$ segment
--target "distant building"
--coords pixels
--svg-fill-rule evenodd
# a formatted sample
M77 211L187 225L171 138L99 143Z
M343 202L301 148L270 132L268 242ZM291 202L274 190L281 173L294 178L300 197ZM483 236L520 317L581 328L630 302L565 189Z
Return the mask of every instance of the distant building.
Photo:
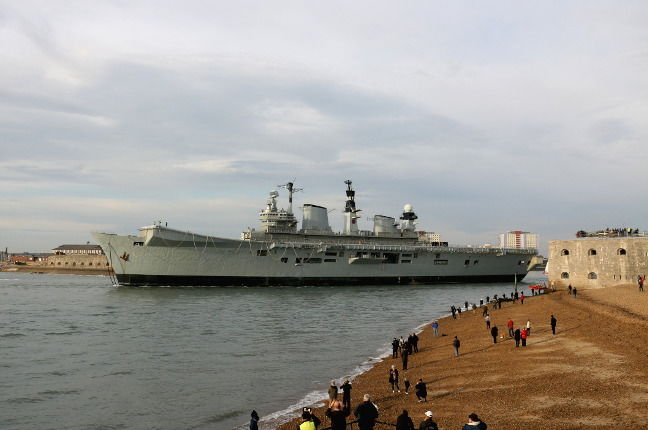
M578 239L570 240L554 240L549 242L549 260L547 270L550 284L558 288L565 288L569 285L579 288L593 288L636 283L638 275L648 275L648 237L644 234L634 234L630 236L596 237L580 235Z
M538 235L533 233L522 231L511 231L499 235L500 241L500 248L510 248L527 249L531 248L533 249L537 249L538 239Z
M86 245L62 245L52 250L52 253L56 255L69 255L73 254L94 255L104 255L102 248L98 245L84 244Z

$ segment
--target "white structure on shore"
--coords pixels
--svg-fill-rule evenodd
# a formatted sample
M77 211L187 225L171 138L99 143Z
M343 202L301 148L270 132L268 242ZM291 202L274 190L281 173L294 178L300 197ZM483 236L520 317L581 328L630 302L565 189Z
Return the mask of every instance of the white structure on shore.
M500 248L534 249L537 249L538 235L533 233L522 231L511 231L499 235L500 241Z

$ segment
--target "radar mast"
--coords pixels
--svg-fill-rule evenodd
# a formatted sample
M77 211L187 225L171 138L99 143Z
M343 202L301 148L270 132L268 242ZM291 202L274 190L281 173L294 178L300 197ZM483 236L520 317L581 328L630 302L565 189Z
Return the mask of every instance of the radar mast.
M295 180L292 181L285 184L278 185L278 187L284 188L288 190L289 196L289 206L288 213L293 214L293 208L292 204L293 200L293 193L300 192L298 191L303 191L303 188L298 188L294 187L294 182Z

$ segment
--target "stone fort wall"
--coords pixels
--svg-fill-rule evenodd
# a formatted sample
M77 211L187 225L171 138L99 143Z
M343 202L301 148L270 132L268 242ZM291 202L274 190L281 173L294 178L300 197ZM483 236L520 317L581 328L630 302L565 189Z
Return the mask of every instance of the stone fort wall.
M648 275L648 237L620 237L618 238L585 238L570 240L557 240L549 242L549 254L548 273L549 283L557 288L566 288L569 284L580 289L589 288L598 288L637 282L637 275Z

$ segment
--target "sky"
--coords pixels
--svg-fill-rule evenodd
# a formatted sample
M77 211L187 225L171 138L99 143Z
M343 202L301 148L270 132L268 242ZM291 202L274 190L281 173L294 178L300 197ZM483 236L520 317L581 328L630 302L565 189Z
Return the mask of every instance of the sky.
M351 1L54 1L0 1L0 247L15 252L46 252L59 245L92 242L91 231L133 234L158 219L177 229L235 238L247 227L256 227L269 191L293 179L303 191L295 195L295 212L306 202L327 206L333 229L341 229L346 179L352 179L363 216L361 228L372 229L372 215L400 216L404 203L413 204L421 230L439 232L450 244L497 244L500 232L523 230L539 234L541 253L549 240L573 238L576 231L626 226L648 230L648 25L648 1L492 1ZM285 191L280 189L280 206L287 206Z

